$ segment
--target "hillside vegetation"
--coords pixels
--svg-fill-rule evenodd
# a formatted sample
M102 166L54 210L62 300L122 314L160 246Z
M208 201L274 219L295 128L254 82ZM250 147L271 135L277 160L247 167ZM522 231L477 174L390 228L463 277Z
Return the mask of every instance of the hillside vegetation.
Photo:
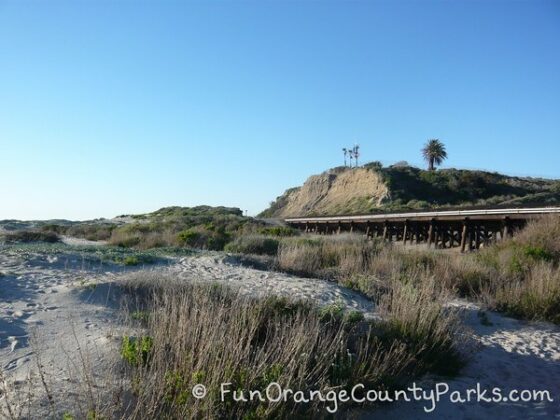
M274 236L287 236L297 233L291 228L267 225L263 222L243 215L239 208L202 206L189 207L172 206L160 209L154 212L135 215L122 215L110 220L101 219L93 221L77 222L62 221L54 222L19 222L16 230L3 229L7 232L0 236L0 240L5 236L7 240L14 241L21 238L20 243L45 239L36 239L46 235L54 241L58 239L59 235L86 239L94 241L105 241L110 245L127 248L134 248L143 250L155 248L194 248L218 251L242 236L248 234L256 234ZM5 221L11 228L15 224L11 221Z
M271 203L269 208L261 213L261 217L286 217L320 215L359 214L383 211L399 211L449 207L556 205L560 203L560 181L547 179L515 177L490 172L452 169L429 171L409 166L394 166L383 168L377 161L358 168L337 167L318 175L311 176L301 187L291 188Z

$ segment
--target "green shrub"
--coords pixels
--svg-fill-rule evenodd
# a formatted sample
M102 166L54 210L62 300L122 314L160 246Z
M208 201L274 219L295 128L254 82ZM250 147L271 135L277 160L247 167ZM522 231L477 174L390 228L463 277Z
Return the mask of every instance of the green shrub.
M344 306L341 302L337 302L321 307L319 311L321 320L325 321L338 320L342 320L344 313Z
M274 226L272 227L263 227L258 229L259 234L267 236L284 237L296 236L300 234L299 230L290 227L282 226Z
M31 230L23 230L21 231L11 232L3 234L4 241L7 243L21 243L38 242L42 242L53 243L60 242L60 237L56 233Z
M383 168L383 164L379 161L374 161L367 163L364 165L363 166L368 169L376 170L380 170Z
M179 233L177 236L179 243L182 246L212 250L223 250L225 245L229 241L230 235L223 229L217 229L213 227L209 229L203 226L197 226L197 227L185 230Z
M145 311L135 311L131 313L131 319L144 322L148 321L149 317L149 312Z
M134 256L128 256L124 258L123 263L126 266L135 266L140 264L140 261L138 257Z
M152 213L133 216L134 222L115 227L112 231L109 243L113 245L143 249L170 247L185 247L215 250L222 250L227 243L248 225L255 227L259 225L250 218L242 216L241 210L233 208L201 206L192 208L184 207L172 207L164 208Z
M193 246L199 245L198 244L200 240L201 234L191 229L190 229L183 231L178 234L178 238L181 245L195 247Z
M224 249L227 252L243 254L268 255L276 255L278 251L279 243L278 239L257 235L248 235L244 236L241 236L226 245Z
M553 255L542 247L526 245L523 250L525 255L526 256L531 257L538 261L539 260L550 261L553 259Z
M148 365L151 350L154 344L152 337L148 336L134 337L124 336L121 348L121 357L132 366Z
M149 254L137 252L132 255L113 255L112 260L114 263L126 266L136 266L146 264L152 264L156 262L157 258Z
M345 320L350 323L355 323L360 322L364 320L364 316L363 312L354 310L350 311L345 314Z

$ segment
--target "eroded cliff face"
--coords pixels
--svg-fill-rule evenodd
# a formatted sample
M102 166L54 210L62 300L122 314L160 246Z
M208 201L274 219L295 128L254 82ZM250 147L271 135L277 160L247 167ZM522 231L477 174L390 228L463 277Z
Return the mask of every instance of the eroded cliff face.
M389 191L378 172L364 168L339 168L312 176L299 188L289 190L282 196L278 198L276 204L271 207L269 217L290 217L308 215L330 215L337 214L367 212L379 206L388 197Z
M484 171L477 171L449 168L436 171L428 171L411 166L397 165L386 167L370 164L360 168L335 168L318 175L312 176L300 187L289 189L272 203L260 216L274 218L321 215L363 214L379 211L414 211L441 208L486 208L500 206L553 206L560 205L560 180L555 180L526 177L522 178Z

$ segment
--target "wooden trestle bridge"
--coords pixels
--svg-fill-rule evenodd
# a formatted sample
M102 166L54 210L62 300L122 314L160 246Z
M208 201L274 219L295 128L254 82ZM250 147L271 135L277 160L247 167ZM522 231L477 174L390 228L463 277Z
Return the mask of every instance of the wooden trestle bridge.
M482 246L513 236L515 232L524 227L529 220L541 217L547 214L560 214L560 207L543 207L537 208L462 210L379 214L362 215L358 216L302 217L285 219L285 223L306 232L318 234L335 234L343 232L359 232L370 238L378 237L388 241L401 241L405 244L416 244L425 243L429 247L444 248L461 247L461 252L478 249Z

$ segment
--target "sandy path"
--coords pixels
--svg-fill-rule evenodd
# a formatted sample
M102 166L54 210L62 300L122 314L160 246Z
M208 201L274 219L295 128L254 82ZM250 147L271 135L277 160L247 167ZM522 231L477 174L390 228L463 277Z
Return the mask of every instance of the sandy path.
M363 312L366 317L374 317L374 304L362 295L332 282L299 277L282 273L258 270L235 263L233 259L220 254L181 258L177 266L171 267L171 270L177 272L180 278L192 281L217 281L238 289L241 293L249 295L266 295L270 294L312 301L319 305L326 305L337 304L342 305L349 310L355 310Z
M34 418L49 414L42 387L37 388L37 359L38 355L49 385L53 392L62 391L61 395L72 395L83 370L102 373L118 343L115 322L117 297L108 285L118 271L117 267L87 263L78 255L70 252L57 255L49 255L39 252L14 252L8 249L0 252L0 271L4 274L0 279L0 364L3 376L8 378L9 397L13 403L22 405L28 397L27 384L28 374L34 377L33 401L43 401L42 408L34 407L31 413L21 413L22 417ZM80 351L87 356L82 359Z

